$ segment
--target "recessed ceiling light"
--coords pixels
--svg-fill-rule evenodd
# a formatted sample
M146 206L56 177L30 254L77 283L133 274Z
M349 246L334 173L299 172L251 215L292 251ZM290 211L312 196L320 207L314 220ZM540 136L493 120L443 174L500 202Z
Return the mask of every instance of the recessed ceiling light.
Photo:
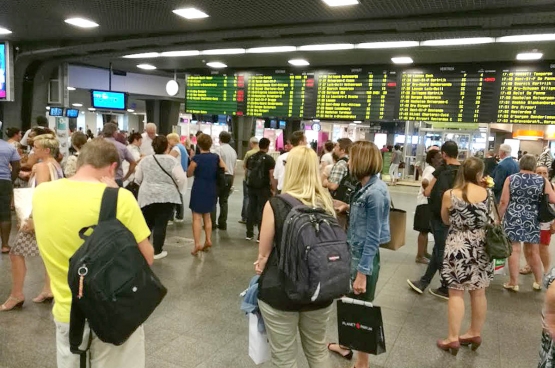
M72 106L77 107L81 107L84 106L80 103L73 103Z
M181 57L192 56L196 56L200 55L200 51L196 50L183 50L181 51L176 51L162 52L159 56L166 57Z
M71 91L75 91L76 89L77 88L68 86L67 89L67 90Z
M354 124L360 124L363 122L361 121L353 121Z
M82 28L94 28L100 26L97 23L87 19L76 17L78 18L70 18L65 20L65 22L74 26Z
M156 58L160 56L161 55L157 52L147 52L149 53L145 53L131 54L123 56L123 58L135 59L144 58Z
M50 106L46 106L46 110L50 110Z
M520 35L506 36L497 38L497 42L523 42L546 41L551 41L555 40L555 34L534 34L530 35Z
M306 60L302 59L292 59L288 61L289 63L290 64L296 66L307 66L311 64Z
M208 62L206 65L212 68L226 68L227 66L227 65L221 62Z
M136 111L133 109L127 109L127 113L128 112L132 113Z
M271 46L269 47L260 47L250 48L246 50L246 53L272 53L289 52L293 52L297 50L297 47L293 46Z
M419 41L391 41L389 42L377 42L361 43L356 45L356 48L361 49L379 49L396 48L400 48L415 47L419 46Z
M410 57L392 57L391 60L393 63L398 64L409 64L413 63L413 59Z
M247 51L243 48L232 48L228 49L215 49L205 50L200 53L203 55L230 55L239 54L243 54Z
M149 64L140 64L136 66L139 68L145 70L153 70L157 69L156 66Z
M317 45L307 45L301 46L297 49L300 51L321 51L342 50L353 49L355 45L351 44L321 44Z
M188 8L176 9L172 12L178 15L187 19L198 19L205 18L209 17L209 15L195 8L190 7L192 8Z
M0 35L12 34L11 33L13 32L8 29L3 27L2 27L0 27Z
M516 59L519 60L538 60L542 58L543 57L543 53L537 52L528 52L524 53L521 53L517 54Z
M464 38L446 39L426 40L421 43L422 46L445 46L466 45L483 44L495 42L495 38L489 37L477 37L473 38Z
M96 111L96 109L91 107L92 108L88 108L89 111Z
M333 7L347 6L351 5L355 5L359 4L358 0L323 0L328 6Z

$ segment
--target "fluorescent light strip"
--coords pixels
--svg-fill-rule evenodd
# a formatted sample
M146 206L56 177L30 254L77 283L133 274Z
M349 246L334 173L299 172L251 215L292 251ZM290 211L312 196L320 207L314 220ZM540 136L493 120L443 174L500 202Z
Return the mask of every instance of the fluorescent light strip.
M500 43L511 42L523 42L546 41L551 41L555 40L555 34L533 34L531 35L518 35L506 36L497 38L496 42L502 42Z
M209 15L204 12L199 10L195 8L189 7L191 8L185 8L177 9L173 10L173 13L190 20L193 19L200 19L209 17Z
M276 53L289 52L293 52L297 50L297 47L293 46L271 46L269 47L260 47L250 48L246 50L246 53Z
M156 58L160 56L160 54L156 52L146 52L148 53L144 53L132 54L123 56L123 58L135 59L144 58Z
M392 41L390 42L377 42L361 43L356 45L356 49L381 49L396 48L400 48L417 47L420 43L417 41Z
M288 61L289 63L290 64L294 66L307 66L311 64L306 60L302 59L292 59Z
M97 23L87 19L77 17L75 18L70 18L65 20L65 22L71 25L82 28L94 28L100 26Z
M150 64L140 64L136 66L138 67L136 68L139 68L145 70L153 70L157 69L156 66L154 66Z
M333 7L337 7L346 6L355 5L359 4L359 1L357 0L323 0L328 6Z
M410 57L392 57L391 60L393 63L398 64L409 64L413 63L413 59Z
M212 68L216 68L217 69L222 68L226 68L227 66L227 65L221 62L208 62L206 65Z
M535 52L529 52L527 53L518 53L516 59L519 60L538 60L542 58L543 57L543 53Z
M466 45L470 45L491 43L495 42L495 38L489 37L477 37L475 38L464 38L446 39L426 40L421 43L422 46L447 46Z
M343 50L354 49L354 44L321 44L317 45L306 45L298 47L299 52L300 51L322 51Z
M72 106L77 107L81 107L84 106L80 103L73 103Z
M3 27L0 27L0 35L5 35L10 34L13 32L8 29Z
M213 49L205 50L200 53L203 55L230 55L241 54L245 54L246 50L243 48L231 48L227 49Z
M76 89L77 88L73 87L68 86L67 89L69 91L75 91Z
M180 51L173 51L163 52L159 55L162 57L179 57L196 56L200 55L200 51L196 50L184 50Z

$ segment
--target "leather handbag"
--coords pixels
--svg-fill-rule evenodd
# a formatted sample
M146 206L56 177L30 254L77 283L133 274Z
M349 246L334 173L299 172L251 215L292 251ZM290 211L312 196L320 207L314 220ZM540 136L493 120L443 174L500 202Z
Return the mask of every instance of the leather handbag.
M380 248L390 249L395 251L405 245L406 231L406 211L394 207L392 200L391 202L390 211L389 215L390 229L391 240L387 243L380 245Z
M497 224L492 221L487 225L486 232L486 252L491 260L508 258L512 253L512 244L505 232L501 224ZM488 192L488 206L491 213L497 215L498 222L500 222L500 218L499 213L494 201L491 198L491 193ZM493 212L491 208L493 205Z
M549 195L545 191L546 181L544 178L544 183L542 193L540 199L540 203L538 217L540 223L546 223L550 222L555 219L555 210L549 201Z

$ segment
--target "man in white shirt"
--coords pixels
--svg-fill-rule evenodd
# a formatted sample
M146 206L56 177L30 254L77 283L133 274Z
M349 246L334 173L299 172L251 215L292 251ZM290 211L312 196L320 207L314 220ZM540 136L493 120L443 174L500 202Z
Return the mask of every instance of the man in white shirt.
M221 188L218 188L218 198L220 210L220 214L217 222L216 223L217 206L211 214L212 223L214 229L217 228L221 230L227 230L228 203L228 199L231 193L231 188L233 184L235 172L235 167L237 159L237 153L229 144L231 137L230 133L226 131L222 131L219 136L221 146L214 150L216 154L218 154L224 162L226 166L225 179L225 187Z
M321 173L323 173L326 167L334 164L332 154L334 147L334 143L331 141L326 141L324 145L324 148L325 152L322 156L320 161L320 165Z
M277 188L278 192L281 192L285 175L285 162L289 153L287 152L278 157L275 168L273 173L274 177L278 182ZM290 138L291 145L294 147L305 145L307 144L306 137L304 134L304 131L297 131L293 132Z
M142 134L142 143L140 147L140 151L143 156L153 155L154 151L152 145L153 139L157 136L156 132L157 130L157 126L153 123L148 123L146 126L145 131L146 132Z

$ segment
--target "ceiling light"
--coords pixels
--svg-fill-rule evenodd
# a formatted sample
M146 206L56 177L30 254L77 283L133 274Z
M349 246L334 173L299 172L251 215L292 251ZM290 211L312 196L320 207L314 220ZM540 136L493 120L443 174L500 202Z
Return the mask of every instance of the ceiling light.
M100 25L88 19L78 18L70 18L65 20L66 23L82 28L92 28L97 27Z
M67 89L69 91L75 91L76 89L77 88L73 87L68 86Z
M300 51L321 51L342 50L353 49L355 45L351 44L321 44L317 45L309 45L301 46L297 49Z
M1 27L0 28L0 35L12 34L11 33L13 32L7 29L8 28Z
M542 58L543 57L543 53L537 52L527 52L525 53L518 53L516 59L519 60L538 60Z
M127 109L127 113L128 112L132 113L136 111L133 109Z
M132 54L123 56L123 58L135 59L136 58L156 58L160 56L160 54L156 52L147 52L149 53L144 53Z
M470 45L491 43L495 42L495 38L489 37L476 37L474 38L466 38L444 39L426 40L421 43L422 46L447 46L466 45Z
M306 60L302 59L292 59L288 61L289 63L290 64L296 66L307 66L311 64Z
M358 0L323 0L328 6L333 7L347 6L351 5L355 5L359 4Z
M81 107L84 106L80 103L73 103L72 106L77 107Z
M363 122L361 121L353 121L354 124L360 124Z
M46 110L50 110L50 106L46 106Z
M96 111L96 109L91 107L92 108L88 108L88 110L92 112L92 111Z
M391 60L394 64L409 64L413 63L413 59L410 57L392 57Z
M221 62L208 62L206 65L212 68L226 68L227 66L227 65Z
M192 56L196 56L200 55L200 51L196 50L183 50L181 51L173 51L163 52L159 55L162 57L181 57Z
M522 42L545 41L551 41L555 40L555 34L534 34L530 35L520 35L506 36L497 38L497 42Z
M356 45L356 48L361 49L378 49L397 48L401 48L414 47L419 46L419 41L392 41L390 42L379 42L361 43Z
M141 64L137 65L138 68L146 70L153 70L157 69L156 67L150 64Z
M250 48L246 50L246 53L272 53L289 52L293 52L297 50L297 47L293 46L271 46L269 47L260 47Z
M232 48L228 49L215 49L205 50L200 53L203 55L226 55L243 54L247 51L246 50L242 48Z
M176 9L172 12L178 15L187 19L198 19L205 18L209 17L209 15L195 8L190 7L192 8L188 8Z

